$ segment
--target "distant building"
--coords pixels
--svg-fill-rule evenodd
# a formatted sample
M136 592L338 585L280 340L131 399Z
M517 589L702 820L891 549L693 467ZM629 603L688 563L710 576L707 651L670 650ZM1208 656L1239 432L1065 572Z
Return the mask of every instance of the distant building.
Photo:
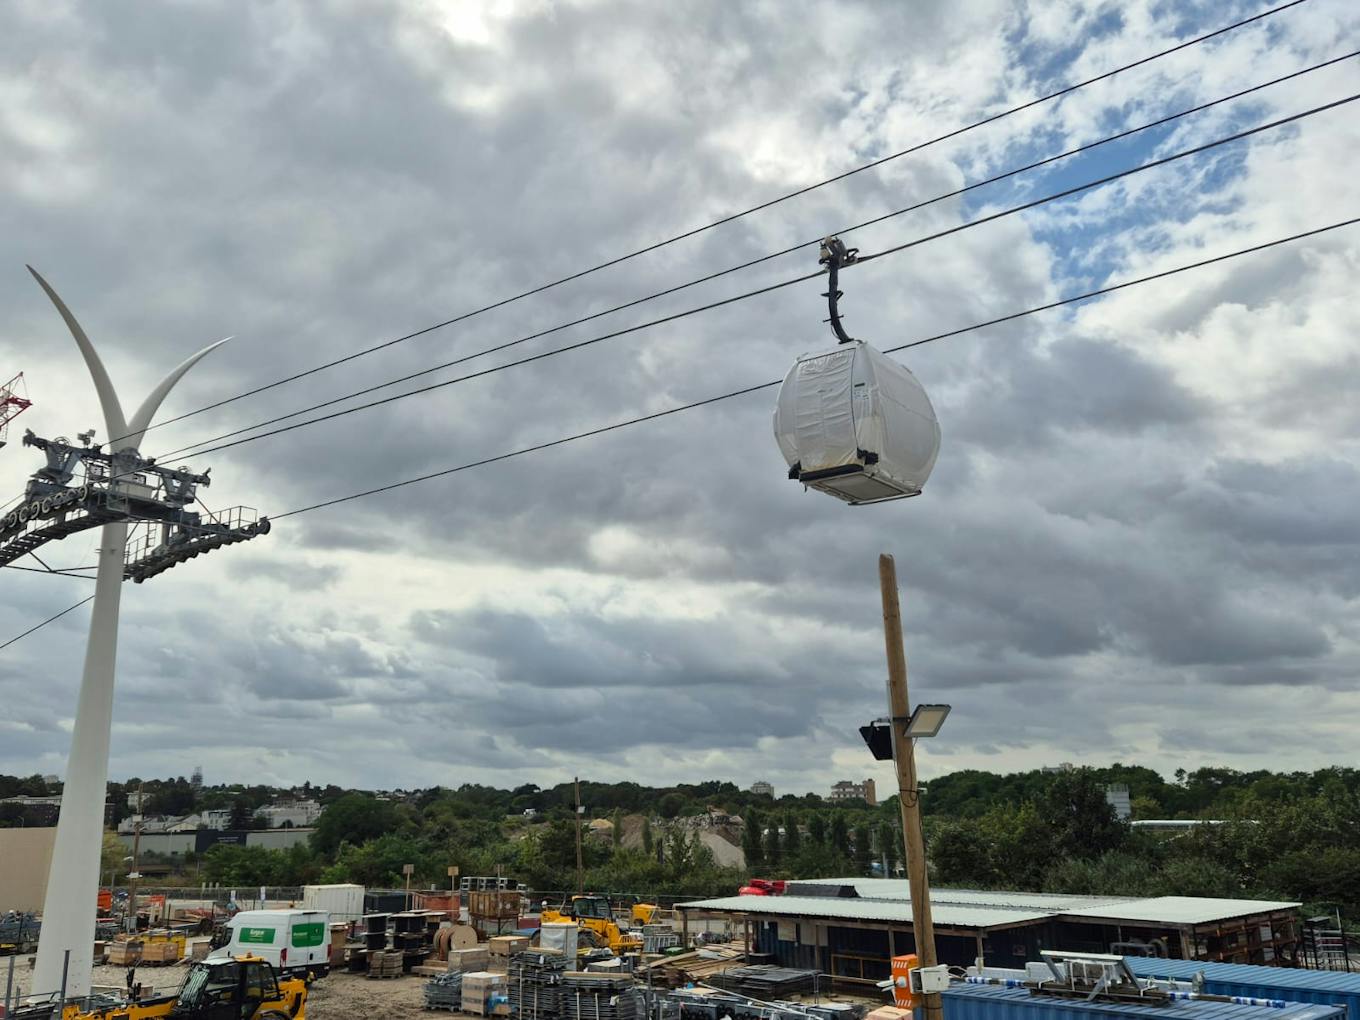
M845 780L839 781L832 785L828 799L834 802L843 802L855 800L861 800L871 806L876 806L877 802L874 779L868 778L859 783Z
M523 818L531 820L537 817L538 813L537 809L532 807L523 809L522 816Z
M127 794L126 798L126 802L129 809L138 814L143 813L147 795L140 791L132 791Z
M1128 786L1117 784L1113 784L1106 787L1105 796L1107 802L1115 811L1117 818L1121 820L1128 820L1131 816L1131 800Z
M21 795L8 798L0 799L0 803L9 804L25 807L46 806L59 808L63 798L59 795L36 797Z
M261 814L266 818L269 828L281 828L285 827L298 828L309 827L315 824L321 814L321 806L314 800L296 800L294 801L282 801L259 810L256 814Z
M1055 774L1075 771L1076 767L1073 763L1068 762L1064 762L1054 766L1043 766L1040 771L1045 774Z
M774 794L774 787L768 782L763 780L759 780L752 783L750 789L750 793L757 795L766 795L773 798Z
M199 765L195 767L191 776L190 783L193 789L198 790L202 788L203 784L203 773L202 766Z

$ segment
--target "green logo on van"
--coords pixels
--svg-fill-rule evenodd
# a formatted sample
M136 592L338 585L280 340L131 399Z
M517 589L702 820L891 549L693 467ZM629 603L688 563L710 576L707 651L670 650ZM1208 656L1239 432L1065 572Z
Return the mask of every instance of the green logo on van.
M306 923L293 926L292 931L292 945L296 948L304 948L320 946L324 943L326 934L326 926L322 923Z
M275 929L258 927L244 927L240 930L239 941L244 944L273 944L275 937Z

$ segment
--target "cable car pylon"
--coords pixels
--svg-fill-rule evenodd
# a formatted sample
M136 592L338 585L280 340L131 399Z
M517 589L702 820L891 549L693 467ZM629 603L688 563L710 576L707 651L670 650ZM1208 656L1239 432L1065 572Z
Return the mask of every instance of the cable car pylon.
M45 895L42 927L30 988L41 995L62 988L74 998L89 993L96 896L99 881L121 591L125 578L140 581L201 552L269 532L269 521L241 508L209 523L191 509L198 486L209 484L208 473L161 466L139 454L138 445L165 397L184 374L225 340L206 346L171 370L130 417L126 416L104 364L78 321L47 281L29 269L69 328L91 375L103 411L108 435L107 449L92 444L93 432L81 433L79 447L62 438L47 440L28 433L24 443L45 453L47 464L32 475L19 507L0 518L0 564L22 556L38 546L96 526L101 528L94 602L57 827ZM136 548L131 559L127 556L129 526L142 523L157 539L150 548Z
M935 464L940 444L940 426L925 390L910 370L845 331L839 307L839 273L843 267L855 264L859 253L834 236L822 240L819 262L827 267L828 319L839 345L831 350L799 356L781 385L773 419L775 438L789 467L788 478L853 505L863 505L919 495Z

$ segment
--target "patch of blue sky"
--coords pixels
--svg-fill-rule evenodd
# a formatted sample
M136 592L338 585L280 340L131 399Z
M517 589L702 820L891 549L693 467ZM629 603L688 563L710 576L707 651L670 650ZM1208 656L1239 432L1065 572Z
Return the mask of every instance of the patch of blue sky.
M1101 286L1119 266L1123 246L1116 241L1122 235L1142 233L1161 219L1181 220L1205 211L1230 212L1229 187L1242 175L1251 140L1243 140L1062 199L1025 215L1037 237L1055 254L1057 271L1065 293ZM1264 113L1260 104L1245 100L1146 131L969 193L962 199L962 217L967 220L1072 188L1260 124ZM1010 153L1017 162L1032 161L1069 147L1050 137L1046 149L1036 146ZM1118 199L1111 202L1100 193L1114 188ZM1137 123L1157 118L1143 115Z

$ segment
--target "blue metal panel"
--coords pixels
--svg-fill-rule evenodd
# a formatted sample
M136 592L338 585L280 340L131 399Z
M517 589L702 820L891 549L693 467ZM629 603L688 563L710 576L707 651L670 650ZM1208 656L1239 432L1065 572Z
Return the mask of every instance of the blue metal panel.
M1284 1009L1214 1002L1190 1001L1148 1006L1032 995L1028 989L996 986L955 984L942 995L945 1020L1115 1020L1120 1017L1135 1020L1345 1020L1342 1007L1289 1003Z
M1141 977L1171 979L1188 981L1201 972L1205 978L1204 990L1208 993L1284 999L1296 1002L1337 1004L1346 1006L1350 1020L1360 1020L1360 975L1340 972L1177 960L1129 958L1128 962L1134 973Z

